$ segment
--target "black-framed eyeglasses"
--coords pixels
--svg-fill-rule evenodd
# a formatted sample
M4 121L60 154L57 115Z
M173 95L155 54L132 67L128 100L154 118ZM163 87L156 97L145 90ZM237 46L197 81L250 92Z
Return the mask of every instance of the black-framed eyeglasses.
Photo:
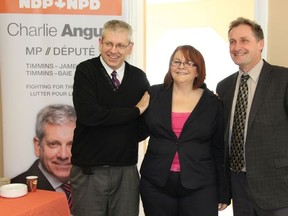
M171 62L171 66L175 67L179 67L182 63L184 67L187 68L193 68L191 67L196 66L192 61L188 61L182 62L178 60L174 60Z
M119 43L118 44L114 44L111 42L102 42L102 44L106 47L104 48L111 49L115 46L117 50L123 50L130 46L131 45L131 41L128 45Z

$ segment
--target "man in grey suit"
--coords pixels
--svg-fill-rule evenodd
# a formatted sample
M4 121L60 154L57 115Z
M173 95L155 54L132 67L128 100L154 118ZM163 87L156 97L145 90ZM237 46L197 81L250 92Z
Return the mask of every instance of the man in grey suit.
M38 182L37 187L38 189L54 191L65 192L63 188L63 184L68 183L71 166L71 149L74 131L76 124L76 114L73 106L65 104L51 104L42 108L38 113L36 118L35 133L35 137L33 138L34 148L34 152L37 158L28 170L11 179L11 183L26 183L26 176L33 175L38 176Z
M264 39L263 32L260 25L248 19L242 18L238 18L230 23L230 27L228 33L230 48L230 55L235 64L239 66L239 71L229 76L218 83L216 91L224 105L224 119L226 126L225 138L226 148L226 163L230 162L231 178L231 186L234 216L288 216L288 68L271 65L262 59L261 55L264 45ZM237 113L236 104L238 92L243 91L239 88L241 75L249 75L248 80L246 81L248 88L247 105L245 109L246 116L243 123L243 139L244 145L241 153L234 154L235 144L233 136L234 130L233 122ZM244 162L242 167L241 161L238 157L243 156ZM242 101L242 108L244 104Z

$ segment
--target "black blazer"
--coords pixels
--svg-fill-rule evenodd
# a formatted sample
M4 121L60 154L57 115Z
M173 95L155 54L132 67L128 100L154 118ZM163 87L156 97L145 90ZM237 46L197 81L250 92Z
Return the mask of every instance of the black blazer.
M181 178L183 186L189 189L194 189L213 184L218 184L219 194L219 202L226 203L230 202L227 183L225 179L223 163L224 163L224 149L223 130L224 132L223 122L222 103L214 94L205 87L204 92L196 107L190 115L185 124L179 139L172 130L171 122L172 102L172 86L166 90L162 85L156 85L151 87L149 91L150 97L150 103L148 108L145 113L145 119L149 129L150 134L148 148L141 166L140 172L142 177L144 177L155 185L164 186L168 178L170 171L170 167L176 151L178 151L181 168Z
M260 74L259 79L252 104L249 116L245 148L246 168L247 179L253 198L260 207L264 209L270 209L288 207L288 69L283 67L273 66L264 61L264 64ZM225 134L225 144L227 150L229 143L229 128L232 104L238 71L220 82L217 86L217 92L224 105L224 119L226 127ZM227 164L229 159L228 150L225 157Z
M22 183L26 184L26 176L32 176L30 175L38 176L37 189L47 190L51 191L55 191L55 190L39 168L38 166L39 162L39 159L37 159L28 170L11 179L11 183Z

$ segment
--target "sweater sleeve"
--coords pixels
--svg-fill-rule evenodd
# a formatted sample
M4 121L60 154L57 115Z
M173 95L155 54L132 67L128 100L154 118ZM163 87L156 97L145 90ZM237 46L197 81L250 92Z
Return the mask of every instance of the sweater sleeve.
M82 63L77 66L74 78L73 91L73 102L77 115L77 121L84 125L89 126L102 126L121 125L136 119L140 114L139 109L134 106L126 107L110 107L105 106L100 103L98 95L101 94L97 90L95 86L99 84L99 80L97 83L95 73L98 73L101 68L96 68L91 62L87 61ZM106 92L101 92L104 94Z

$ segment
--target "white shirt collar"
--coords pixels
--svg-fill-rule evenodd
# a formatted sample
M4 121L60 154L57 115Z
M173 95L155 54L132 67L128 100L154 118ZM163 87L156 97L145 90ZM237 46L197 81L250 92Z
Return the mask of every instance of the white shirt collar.
M124 76L125 66L125 62L116 70L117 73L117 77L120 82L121 82ZM100 60L106 71L110 76L111 78L111 74L114 70L109 67L103 59L101 55L100 56Z

